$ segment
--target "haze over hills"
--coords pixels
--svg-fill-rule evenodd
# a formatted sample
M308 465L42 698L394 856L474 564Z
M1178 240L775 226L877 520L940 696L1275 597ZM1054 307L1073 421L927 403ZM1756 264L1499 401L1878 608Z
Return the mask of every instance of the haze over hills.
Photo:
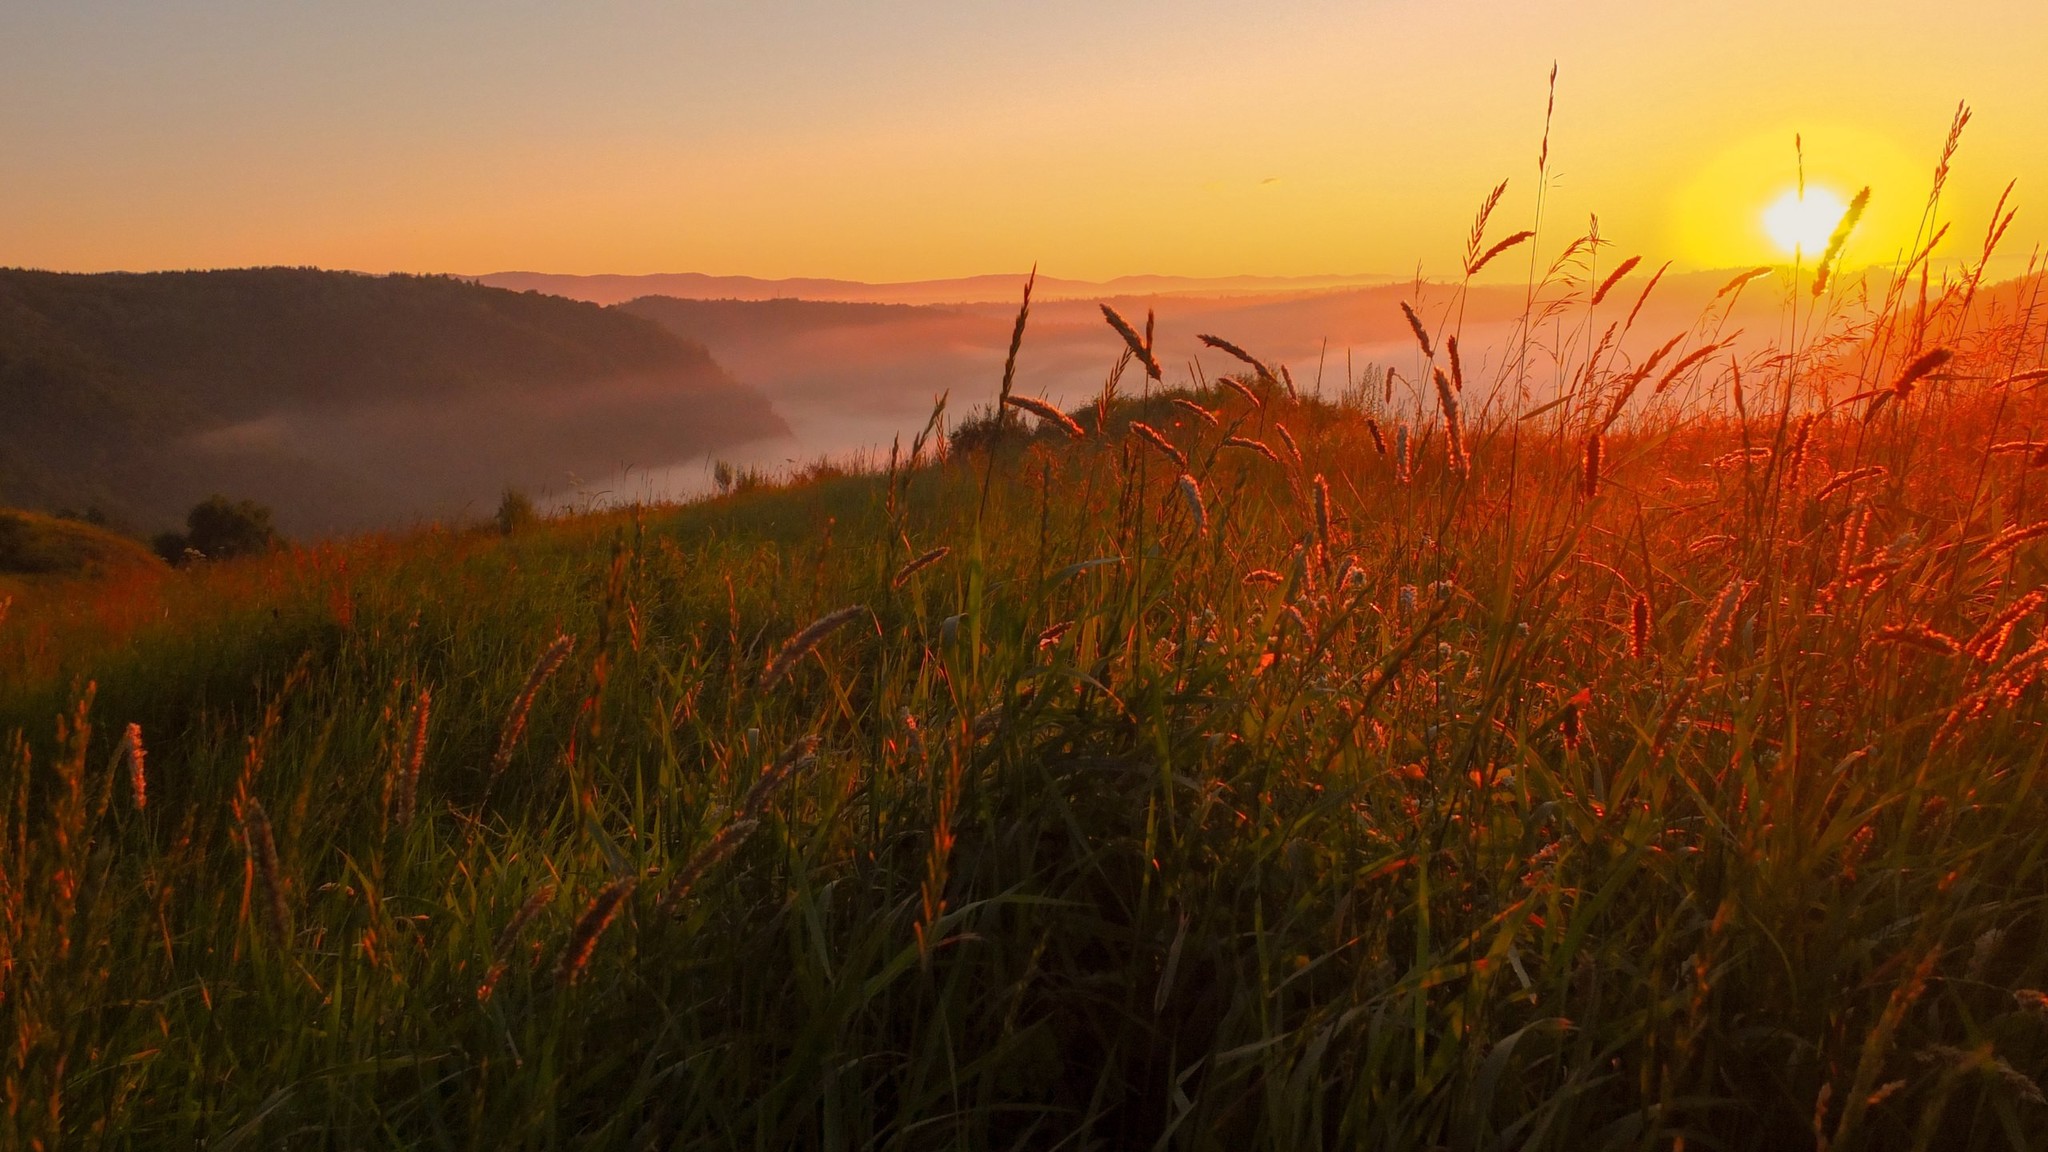
M912 304L1015 303L1025 279L1025 274L997 274L911 282L875 283L823 278L764 279L748 276L718 276L696 273L629 275L573 275L512 271L473 277L477 282L518 291L536 291L611 305L646 296L743 300L803 299L820 301ZM1204 278L1158 275L1131 275L1100 282L1039 275L1034 294L1040 300L1085 299L1137 296L1272 294L1315 291L1391 282L1399 278L1377 274L1294 276L1240 276Z
M626 464L658 465L788 430L763 395L729 375L703 348L640 318L579 301L504 291L447 277L371 276L300 268L208 272L80 275L6 270L0 279L0 503L47 509L96 507L137 531L172 526L192 503L216 491L268 502L289 533L327 533L493 509L504 484L561 493L580 476L603 476Z
M675 498L708 488L714 460L765 468L877 449L921 426L941 393L956 420L993 399L1022 282L1006 275L941 282L948 294L997 297L948 303L643 295L611 306L455 279L267 269L201 273L75 275L0 271L0 396L11 416L0 428L0 502L48 510L97 506L137 531L171 526L196 501L215 491L272 503L288 533L327 533L489 511L506 483L543 495ZM1384 283L1319 289L1189 292L1184 278L1137 276L1070 297L1084 283L1040 280L1018 365L1018 389L1073 408L1091 399L1122 347L1097 306L1106 302L1138 322L1152 311L1168 385L1202 379L1237 367L1197 337L1216 333L1289 370L1303 392L1384 383L1387 365L1401 373L1389 403L1424 420L1436 402L1400 304L1411 302L1434 330L1462 330L1474 403L1481 410L1529 301L1523 286ZM1773 276L1717 301L1728 272L1664 276L1616 347L1619 364L1644 356L1679 332L1738 337L1732 349L1776 335L1783 288ZM1588 338L1585 294L1555 287L1528 362L1531 393L1554 394L1547 349ZM906 286L750 279L746 284L883 296ZM1618 284L1599 314L1601 327L1631 310L1648 279L1640 273ZM637 287L647 277L553 279ZM707 292L732 288L727 277L687 279Z
M766 465L878 446L921 425L936 395L950 392L949 410L956 418L991 400L1001 374L1022 283L1013 283L1011 295L998 301L927 305L895 303L641 297L616 306L706 346L720 362L768 396L793 429L790 439L759 442L739 461ZM1483 396L1528 302L1524 286L1475 285L1453 311L1453 285L1405 282L1323 290L1235 295L1101 294L1068 300L1036 294L1018 364L1018 389L1072 407L1091 398L1122 347L1097 306L1107 302L1137 322L1156 311L1158 353L1171 384L1236 369L1235 362L1199 342L1200 333L1220 335L1291 371L1301 389L1332 393L1367 377L1383 383L1385 366L1395 366L1403 377L1394 399L1404 408L1434 406L1420 356L1400 305L1411 302L1432 327L1452 320L1464 332L1467 380ZM1781 290L1771 279L1747 287L1728 316L1729 297L1714 298L1731 276L1726 270L1665 276L1645 302L1631 335L1617 338L1621 355L1643 355L1697 322L1712 303L1722 336L1748 329L1741 341L1773 334ZM1600 317L1603 325L1627 313L1648 280L1637 274L1616 286ZM1567 339L1586 319L1582 298L1537 338L1541 347ZM659 487L678 491L703 483L701 464L665 478ZM1537 391L1552 388L1539 347L1531 377Z

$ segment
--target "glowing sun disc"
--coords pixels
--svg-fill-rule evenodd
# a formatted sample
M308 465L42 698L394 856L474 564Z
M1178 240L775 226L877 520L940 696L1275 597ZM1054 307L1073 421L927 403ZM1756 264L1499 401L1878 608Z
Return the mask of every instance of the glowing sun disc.
M1808 185L1803 199L1796 189L1788 189L1763 212L1764 229L1775 243L1788 255L1803 252L1808 255L1817 255L1824 251L1833 231L1846 211L1847 205L1840 197L1825 188Z

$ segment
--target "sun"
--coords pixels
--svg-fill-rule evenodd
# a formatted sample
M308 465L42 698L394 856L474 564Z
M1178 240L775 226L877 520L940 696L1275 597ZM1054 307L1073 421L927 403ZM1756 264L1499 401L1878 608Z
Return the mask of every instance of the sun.
M1840 196L1825 187L1808 186L1802 196L1798 188L1788 189L1764 210L1762 220L1764 229L1776 245L1787 255L1818 255L1824 251L1847 206Z
M1884 133L1835 120L1767 128L1718 146L1703 140L1699 167L1672 188L1661 247L1684 269L1728 269L1789 262L1800 252L1809 264L1820 257L1846 209L1849 193L1866 186L1872 187L1872 199L1853 236L1852 262L1889 260L1911 245L1919 221L1919 206L1928 175L1925 168ZM1796 188L1803 165L1805 190L1803 200ZM1794 143L1803 135L1803 153Z

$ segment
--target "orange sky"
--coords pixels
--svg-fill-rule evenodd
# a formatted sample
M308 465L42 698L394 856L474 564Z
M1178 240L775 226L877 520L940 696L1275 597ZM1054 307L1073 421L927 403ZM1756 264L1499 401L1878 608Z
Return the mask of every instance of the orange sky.
M374 270L729 273L912 280L1041 266L1062 276L1270 274L1452 272L1473 207L1496 180L1511 178L1497 231L1527 226L1549 65L1560 64L1549 220L1560 236L1597 211L1616 248L1711 267L1773 258L1761 213L1794 179L1792 133L1804 133L1810 179L1842 193L1876 186L1858 256L1881 261L1909 237L1956 100L1976 108L1947 197L1953 256L1976 245L1997 190L2014 177L2021 213L2005 248L2018 255L2048 236L2047 5L2038 0L1694 3L1364 2L837 0L540 3L535 0L360 0L347 4L15 0L0 10L0 263L81 270L295 263Z

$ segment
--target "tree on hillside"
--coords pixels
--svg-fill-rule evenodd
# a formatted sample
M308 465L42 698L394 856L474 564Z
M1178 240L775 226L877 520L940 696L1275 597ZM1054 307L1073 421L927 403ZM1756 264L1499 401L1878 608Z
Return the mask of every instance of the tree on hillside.
M181 563L194 553L205 559L223 559L267 551L281 542L272 522L272 510L251 500L232 502L217 493L192 508L186 517L186 533L162 533L154 539L153 545L160 556L172 563Z

